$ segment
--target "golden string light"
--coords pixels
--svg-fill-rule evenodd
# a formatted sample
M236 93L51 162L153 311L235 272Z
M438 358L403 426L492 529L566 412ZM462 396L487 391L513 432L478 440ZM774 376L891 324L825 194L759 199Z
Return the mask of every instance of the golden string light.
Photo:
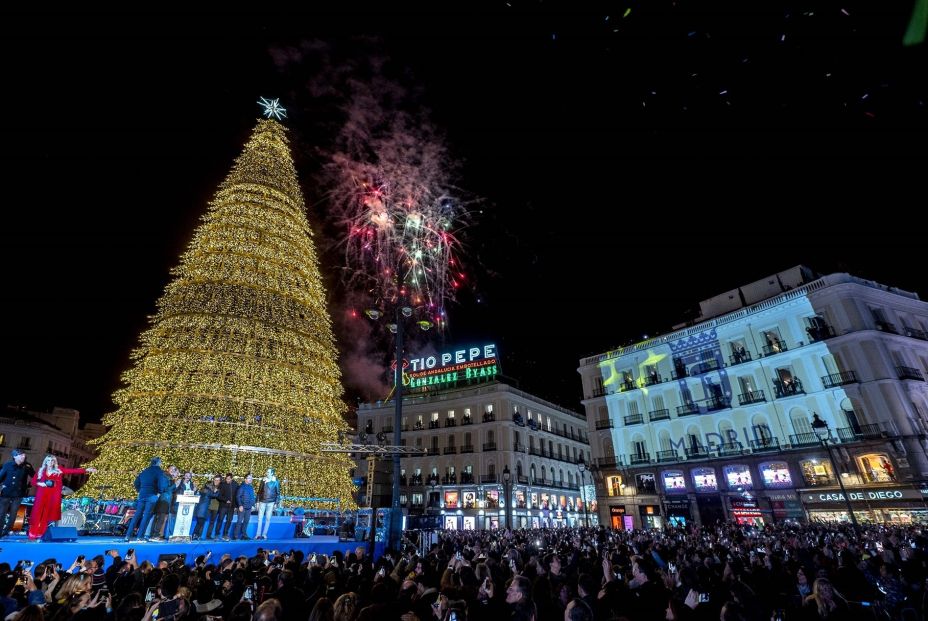
M158 303L158 308L132 357L133 365L123 375L124 386L113 394L119 408L103 417L109 431L96 441L101 455L90 464L98 469L87 486L111 485L115 497L134 497L133 479L155 454L182 469L202 473L262 474L268 467L276 468L285 496L339 498L342 507L354 508L349 456L319 452L320 443L337 441L340 432L347 431L336 350L317 255L284 128L274 120L261 120L216 194Z

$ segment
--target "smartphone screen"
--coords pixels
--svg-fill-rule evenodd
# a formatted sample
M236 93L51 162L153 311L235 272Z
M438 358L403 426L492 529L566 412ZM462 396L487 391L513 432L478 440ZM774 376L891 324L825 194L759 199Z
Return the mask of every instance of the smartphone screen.
M126 558L130 558L133 557L135 551L134 548L129 548L126 555Z
M253 601L254 597L253 587L249 586L245 589L243 596L243 600Z
M147 603L154 601L156 595L156 591L157 587L149 587L146 592L145 601Z
M709 593L699 593L698 600L699 603L705 603L709 602Z

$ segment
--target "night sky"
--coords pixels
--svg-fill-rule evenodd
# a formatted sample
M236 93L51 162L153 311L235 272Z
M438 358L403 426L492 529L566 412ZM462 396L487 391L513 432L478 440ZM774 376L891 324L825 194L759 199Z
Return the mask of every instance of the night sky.
M368 66L372 57L445 134L449 150L462 162L457 183L481 201L465 238L469 285L449 311L448 345L496 341L505 374L520 380L520 388L579 410L578 359L664 330L688 317L701 299L803 262L821 273L846 271L928 295L924 243L928 140L928 49L901 46L913 2L758 3L698 1L601 3L599 10L567 10L578 2L483 2L484 9L383 12L385 7L310 13L58 13L2 15L2 75L3 283L0 327L5 369L0 388L3 404L76 407L91 421L113 408L109 398L191 232L256 122L258 96L279 97L288 110L295 156L313 227L322 232L327 203L314 186L320 151L338 118L331 98L314 96L335 66ZM333 301L333 316L347 312Z

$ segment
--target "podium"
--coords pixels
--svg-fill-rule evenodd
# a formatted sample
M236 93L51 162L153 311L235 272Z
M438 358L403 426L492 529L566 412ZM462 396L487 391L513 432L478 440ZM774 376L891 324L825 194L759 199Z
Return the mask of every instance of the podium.
M182 541L189 542L192 524L196 509L199 499L199 495L195 494L188 495L178 495L176 499L178 506L176 517L173 530L169 539L171 541Z

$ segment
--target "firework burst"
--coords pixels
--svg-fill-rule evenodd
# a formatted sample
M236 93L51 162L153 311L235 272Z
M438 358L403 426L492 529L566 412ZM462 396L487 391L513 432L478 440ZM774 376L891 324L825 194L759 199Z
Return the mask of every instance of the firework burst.
M461 248L459 234L468 219L468 212L451 181L454 164L449 157L441 138L424 123L413 123L408 114L396 111L387 112L369 98L358 98L349 110L348 120L339 139L340 149L332 155L327 174L334 215L341 229L345 263L345 279L350 289L369 292L375 306L391 305L401 298L421 316L441 329L446 323L445 304L468 279L457 258Z

